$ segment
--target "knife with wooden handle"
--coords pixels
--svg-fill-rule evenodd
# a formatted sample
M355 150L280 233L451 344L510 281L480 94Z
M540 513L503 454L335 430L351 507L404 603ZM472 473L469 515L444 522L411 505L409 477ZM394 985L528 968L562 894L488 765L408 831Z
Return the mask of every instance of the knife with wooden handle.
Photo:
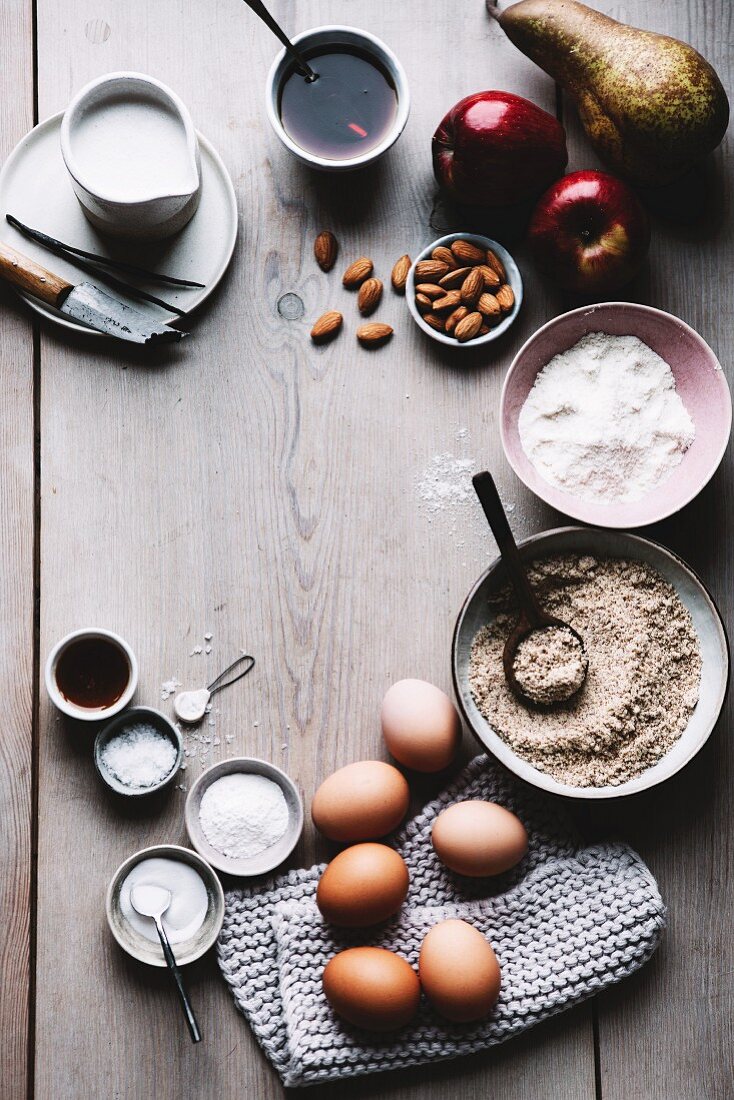
M108 294L91 282L70 283L5 243L0 242L0 277L20 290L55 308L73 320L104 333L127 341L142 344L178 341L188 334L159 322Z

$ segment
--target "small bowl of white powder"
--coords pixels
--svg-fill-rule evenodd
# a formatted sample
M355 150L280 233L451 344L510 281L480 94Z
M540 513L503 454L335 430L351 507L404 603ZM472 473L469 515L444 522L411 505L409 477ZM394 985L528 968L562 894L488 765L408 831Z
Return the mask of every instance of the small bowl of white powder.
M193 784L187 798L185 810L186 829L193 847L216 869L235 876L247 877L265 874L281 864L293 851L302 833L304 816L302 799L294 783L283 771L266 761L255 758L237 757L210 766Z
M732 408L728 385L716 356L699 334L675 316L642 304L612 302L573 310L550 321L531 336L517 354L506 376L501 399L501 434L506 456L518 476L536 495L560 511L586 523L609 528L632 528L657 522L679 511L701 491L716 471L725 451L731 430Z
M135 959L152 966L165 967L166 963L153 921L136 913L130 899L131 890L138 885L155 885L171 891L171 902L163 917L163 924L178 963L184 965L201 957L214 945L222 926L225 906L222 886L212 868L195 852L177 845L165 844L143 849L128 857L115 872L109 885L106 898L106 912L110 930L120 946Z
M138 706L124 710L98 733L94 746L94 760L97 771L104 783L115 792L124 796L139 797L159 791L173 781L183 761L183 744L181 734L165 715L153 708Z

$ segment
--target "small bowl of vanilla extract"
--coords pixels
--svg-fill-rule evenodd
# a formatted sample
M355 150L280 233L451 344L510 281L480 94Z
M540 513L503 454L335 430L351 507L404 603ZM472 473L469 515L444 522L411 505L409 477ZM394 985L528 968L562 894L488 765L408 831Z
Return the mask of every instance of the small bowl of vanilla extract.
M292 40L317 78L307 79L284 49L276 58L268 74L266 103L269 121L282 143L303 163L327 171L351 170L363 167L377 160L396 142L406 125L410 107L410 97L406 74L398 59L385 43L368 32L345 26L324 26L301 33Z
M133 697L138 681L138 666L136 658L129 645L118 634L99 628L89 628L72 632L59 641L48 656L45 669L45 680L48 693L55 706L68 717L84 721L101 721L112 717L124 709Z

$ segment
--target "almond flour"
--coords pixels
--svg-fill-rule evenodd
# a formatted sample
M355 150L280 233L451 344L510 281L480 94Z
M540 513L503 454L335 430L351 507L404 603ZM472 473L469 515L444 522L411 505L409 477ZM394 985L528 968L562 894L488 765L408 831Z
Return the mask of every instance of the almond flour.
M505 681L502 660L503 646L517 616L510 590L503 590L491 604L495 619L474 638L470 662L470 685L477 707L498 735L520 756L561 783L573 786L615 786L637 777L663 757L679 739L698 700L702 664L698 639L690 615L671 586L651 566L635 561L571 555L541 559L531 564L528 575L544 610L571 625L582 636L589 662L585 684L574 698L549 710L532 710L517 699Z

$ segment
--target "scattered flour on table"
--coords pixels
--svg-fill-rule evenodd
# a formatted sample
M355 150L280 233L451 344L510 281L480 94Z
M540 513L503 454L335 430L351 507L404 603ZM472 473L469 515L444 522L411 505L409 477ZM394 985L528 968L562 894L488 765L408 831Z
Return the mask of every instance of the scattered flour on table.
M645 496L676 468L696 436L693 422L675 388L675 380L668 363L636 336L615 336L599 332L588 334L570 349L553 357L540 371L520 413L518 427L523 449L538 473L551 484L583 500L634 502Z
M427 523L436 529L436 533L464 553L475 564L485 564L491 547L491 537L472 484L472 476L480 467L475 459L464 454L457 455L447 450L434 455L422 470L415 475L415 485L419 512ZM456 431L457 450L465 452L470 430L463 426ZM507 513L514 511L514 503L504 503Z
M287 803L279 785L261 774L234 773L222 777L209 786L202 797L199 813L200 824L209 843L218 851L233 858L251 858L261 853L281 839L287 829L289 818Z

